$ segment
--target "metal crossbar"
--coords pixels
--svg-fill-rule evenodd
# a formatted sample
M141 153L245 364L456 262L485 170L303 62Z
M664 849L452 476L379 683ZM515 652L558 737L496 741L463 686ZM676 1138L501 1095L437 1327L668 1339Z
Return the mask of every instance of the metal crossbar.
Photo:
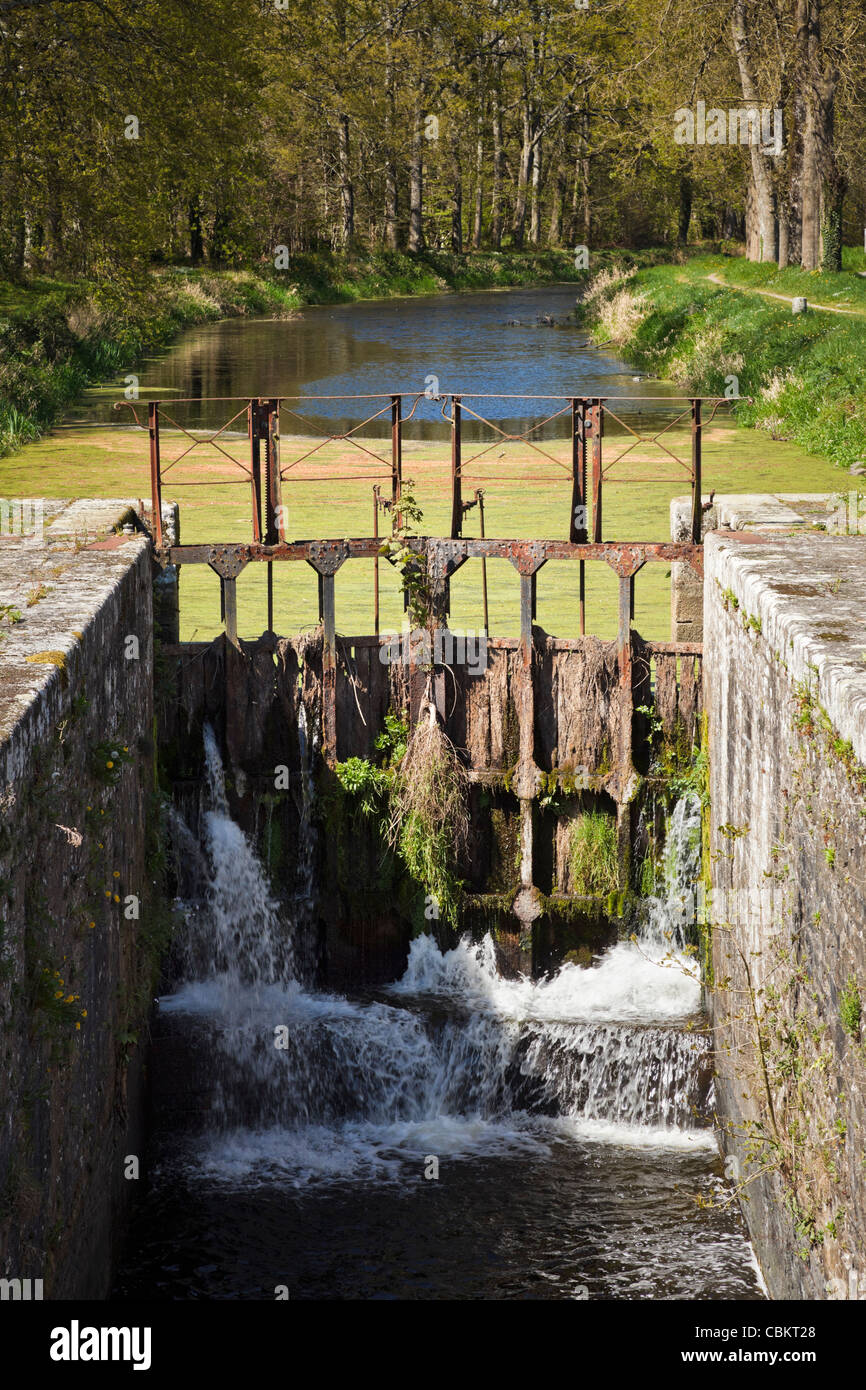
M676 557L693 564L702 529L702 443L704 423L711 423L725 398L716 397L535 395L423 392L416 391L316 396L173 398L147 401L153 529L156 551L161 563L209 563L220 575L226 631L236 636L234 583L238 573L252 559L267 563L268 627L273 629L273 562L295 557L296 551L286 543L288 509L282 489L302 483L373 483L373 536L347 541L350 556L365 554L375 559L375 632L379 627L379 512L390 513L391 532L402 530L404 430L425 400L439 405L441 418L451 433L449 542L462 542L465 515L477 505L481 530L480 548L486 593L486 559L506 553L517 565L517 547L542 545L545 554L562 543L498 541L485 535L485 492L476 487L474 502L463 503L464 479L482 483L517 480L522 458L494 472L482 472L488 455L497 447L521 446L554 468L552 474L524 473L527 482L551 484L572 480L566 556L578 561L580 582L580 633L585 632L585 562L598 557L612 563L603 534L603 497L605 485L672 481L670 476L623 477L618 468L639 446L653 446L688 477L691 490L691 540ZM251 544L166 547L162 522L162 481L171 472L174 487L250 486ZM172 472L203 447L211 447L243 475L237 478L180 479ZM355 425L319 435L311 415L319 405L377 403ZM206 404L238 406L222 426L199 436L177 419L180 407ZM490 418L488 402L518 401L542 405L540 416L515 433ZM634 401L677 407L677 414L650 434L625 419L624 405ZM311 444L290 461L280 463L280 414L313 431ZM329 446L337 445L359 451L358 472L331 471L346 461L341 457L310 476L295 471ZM566 462L537 440L538 432L565 416L570 416L570 461ZM223 447L225 433L245 415L247 420L248 466ZM358 437L360 431L390 418L390 452L381 451ZM464 416L496 436L464 458ZM190 441L178 456L164 463L161 453L166 424ZM632 438L610 458L603 457L607 419ZM670 433L688 420L692 446L688 458L680 457L669 442ZM305 556L319 571L321 603L328 576L313 557ZM134 404L124 399L115 405L131 409L137 425L145 429ZM329 497L326 506L358 504L348 497ZM381 485L390 477L390 500L381 496ZM230 574L218 557L231 554ZM711 409L707 421L701 413L705 404Z

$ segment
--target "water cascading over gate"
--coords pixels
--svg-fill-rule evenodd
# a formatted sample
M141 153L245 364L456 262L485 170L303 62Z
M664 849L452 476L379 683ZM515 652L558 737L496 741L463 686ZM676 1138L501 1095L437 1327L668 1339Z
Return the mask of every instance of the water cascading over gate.
M185 977L162 1003L162 1012L209 1036L213 1053L196 1144L203 1163L231 1168L245 1154L278 1166L293 1181L301 1181L341 1155L350 1166L378 1172L432 1150L439 1130L447 1131L447 1147L474 1146L480 1131L491 1145L543 1144L548 1127L566 1125L578 1132L632 1130L639 1139L661 1134L666 1143L702 1146L710 1141L703 1124L709 1083L708 1042L699 1022L700 990L695 962L683 952L683 925L695 870L700 812L694 797L679 801L671 821L664 894L651 900L638 940L619 942L587 970L567 963L555 976L537 981L501 978L491 938L474 943L467 938L443 954L431 935L415 938L404 976L374 1001L363 1003L303 988L292 972L295 937L306 917L280 910L249 842L228 813L219 748L208 728L198 863L208 876L186 916Z
M219 745L206 730L206 773L192 827L175 814L173 836L185 897L174 988L161 999L155 1039L155 1098L160 1127L154 1141L153 1189L132 1239L121 1296L263 1298L376 1297L757 1297L747 1244L731 1213L701 1210L693 1199L717 1192L719 1166L708 1115L713 1084L696 964L684 946L699 845L699 805L694 797L681 798L670 819L664 881L636 936L605 949L588 969L569 963L542 979L502 976L491 935L442 950L428 933L414 938L402 976L391 984L338 995L300 982L293 962L310 955L303 936L315 927L304 872L297 874L295 895L278 903L251 842L231 818Z

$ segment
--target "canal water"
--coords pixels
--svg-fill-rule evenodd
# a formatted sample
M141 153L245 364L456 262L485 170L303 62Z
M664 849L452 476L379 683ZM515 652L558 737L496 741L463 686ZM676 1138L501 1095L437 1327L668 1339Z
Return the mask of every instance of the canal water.
M343 998L315 991L297 977L292 958L315 914L311 854L301 858L306 878L289 910L274 903L261 865L227 808L219 750L208 735L202 803L189 825L172 817L185 925L156 1021L152 1072L154 1125L142 1194L114 1297L122 1299L392 1299L755 1299L763 1296L742 1221L730 1203L711 1127L711 1069L694 965L681 948L682 900L695 869L696 807L682 802L674 819L666 883L649 906L639 943L620 943L585 970L568 964L547 981L503 980L490 942L462 942L443 954L431 936L414 941L404 976L391 987ZM140 397L358 394L435 389L498 394L484 409L504 429L523 428L546 407L518 397L537 395L628 395L630 418L653 415L672 386L639 379L625 361L592 346L573 319L574 285L535 290L398 300L305 310L290 321L229 320L194 329L137 370ZM283 435L338 431L359 418L340 403L306 405L280 422ZM422 399L405 434L420 440L448 435L438 404ZM87 396L75 418L93 423L110 419L118 383ZM223 402L173 410L186 426L214 428L226 419ZM547 436L568 430L562 417L545 427ZM315 809L304 799L309 831Z
M307 917L307 884L289 912L273 901L263 869L228 809L219 748L206 730L207 777L193 829L174 814L175 857L181 870L184 922L172 987L160 1001L152 1061L156 1126L147 1165L147 1181L115 1295L119 1299L453 1299L706 1300L762 1298L751 1250L725 1184L711 1126L711 1067L694 962L683 949L682 926L697 866L699 811L694 798L682 799L671 818L664 882L649 903L638 939L612 946L588 970L567 963L552 978L536 981L500 977L491 938L442 951L429 935L414 940L403 977L390 987L346 998L315 991L296 978L294 960Z
M165 399L267 396L351 396L395 392L461 392L495 396L479 411L508 430L560 408L527 398L535 396L632 396L623 408L624 418L655 417L667 407L646 397L675 396L678 388L669 382L648 381L608 349L596 349L574 319L577 286L566 284L535 289L405 298L306 308L289 320L233 318L190 329L159 354L134 366L140 398ZM347 428L379 409L382 400L349 405L338 401L283 407L281 427L284 434L330 433ZM124 388L124 376L86 394L66 423L118 422L128 416L112 407ZM406 427L406 438L435 439L448 436L438 404L425 398ZM217 428L229 417L221 401L211 401L176 412L178 421L191 428ZM567 435L570 423L564 416L539 432L538 438ZM467 412L463 423L469 439L482 429ZM391 420L372 424L367 432L387 435Z

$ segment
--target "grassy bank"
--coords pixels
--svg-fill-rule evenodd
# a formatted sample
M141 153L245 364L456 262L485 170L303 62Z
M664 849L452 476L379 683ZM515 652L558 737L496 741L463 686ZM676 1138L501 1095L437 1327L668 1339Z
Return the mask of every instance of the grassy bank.
M655 266L637 271L609 272L593 281L583 310L597 341L612 341L649 374L674 380L687 392L722 395L731 388L744 398L737 409L738 422L765 431L777 440L791 441L846 468L866 455L866 280L856 274L863 253L848 252L843 274L806 273L794 268L781 272L773 264L755 265L731 257L699 256L682 265ZM767 295L805 296L808 301L848 311L844 314L818 310L794 316L789 303Z
M235 315L287 316L304 305L349 302L360 299L585 280L585 272L576 270L571 252L479 253L460 256L432 253L410 256L398 253L312 254L294 256L287 271L262 273L161 267L144 277L103 284L37 279L24 286L0 282L0 456L34 439L61 415L87 385L131 368L144 352L165 343L186 327Z

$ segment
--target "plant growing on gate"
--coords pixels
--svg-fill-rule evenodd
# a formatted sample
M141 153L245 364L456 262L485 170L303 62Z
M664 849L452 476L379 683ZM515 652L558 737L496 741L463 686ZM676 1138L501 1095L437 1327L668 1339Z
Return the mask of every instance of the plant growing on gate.
M456 866L467 843L469 827L468 802L468 777L453 745L438 722L435 707L429 702L409 739L391 788L389 820L387 830L388 841L398 852L413 878L420 882L436 902L439 915L451 925L456 927L461 885L456 875Z
M427 626L429 621L432 602L426 556L411 547L406 541L417 534L416 528L423 518L423 512L414 494L414 479L406 479L403 484L399 503L386 503L386 508L394 510L394 533L381 545L379 553L400 571L403 590L406 595L410 624L413 629Z
M428 703L416 728L410 733L406 723L392 712L385 716L385 727L376 740L376 748L383 758L382 766L356 757L337 764L335 770L341 788L352 798L360 815L376 824L385 845L396 854L412 878L436 904L438 918L456 928L462 887L456 868L468 837L468 777L455 749L435 717L435 707Z
M582 813L570 826L570 854L569 859L574 891L579 896L606 895L616 890L618 882L618 868L616 822L602 811L591 810Z

